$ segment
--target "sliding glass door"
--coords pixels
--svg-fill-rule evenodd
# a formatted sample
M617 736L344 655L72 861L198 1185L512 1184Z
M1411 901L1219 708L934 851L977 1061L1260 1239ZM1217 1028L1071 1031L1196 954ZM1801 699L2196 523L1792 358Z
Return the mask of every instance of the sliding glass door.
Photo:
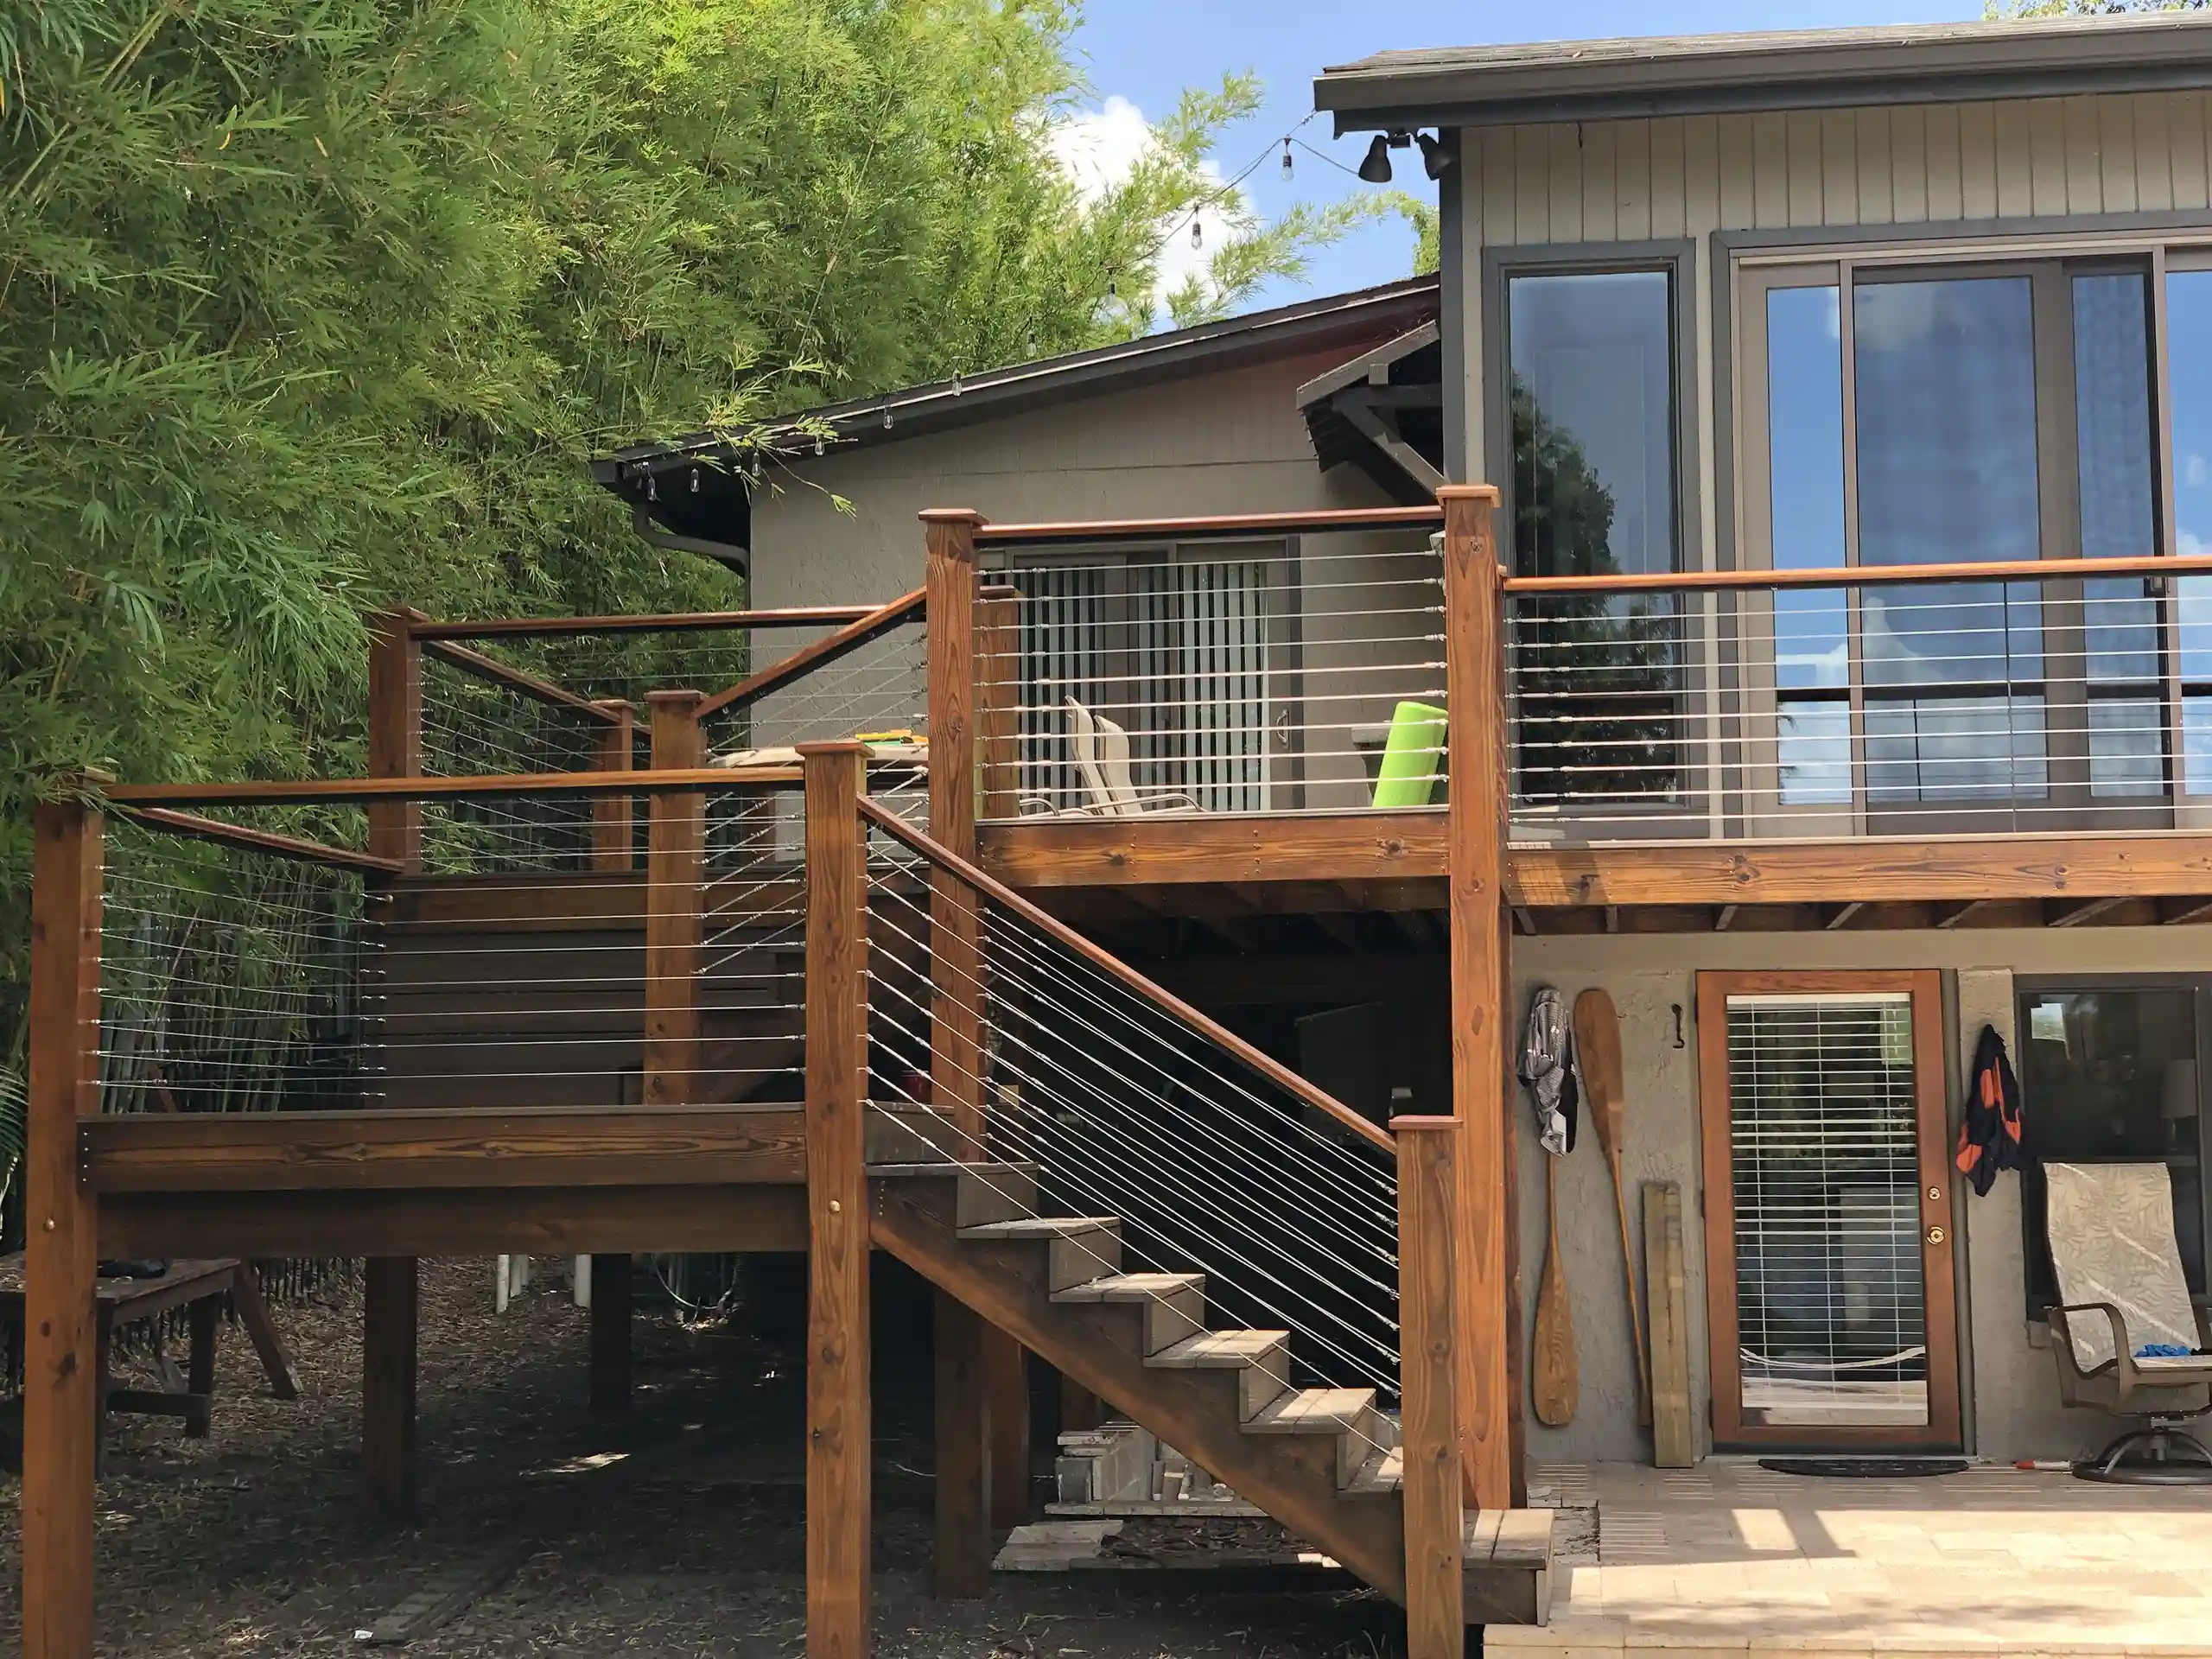
M1745 817L1758 828L1813 832L2149 824L2164 821L2170 788L2162 598L2142 579L1974 581L1975 564L2147 556L2161 551L2152 272L2147 259L1901 267L1840 260L1744 274L1747 346L1738 377L1746 407L1745 564L1777 569L1939 564L1963 568L1957 581L1782 593L1745 601L1739 763Z

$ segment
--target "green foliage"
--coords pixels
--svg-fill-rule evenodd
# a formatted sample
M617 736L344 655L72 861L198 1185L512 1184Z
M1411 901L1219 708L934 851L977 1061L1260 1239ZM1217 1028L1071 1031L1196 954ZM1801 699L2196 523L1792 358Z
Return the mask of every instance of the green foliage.
M367 613L395 601L451 615L714 608L742 602L737 579L708 561L645 545L581 464L620 441L737 424L773 410L1112 340L1233 307L1363 213L1338 207L1258 224L1206 168L1216 137L1257 105L1249 79L1186 98L1129 179L1095 200L1079 194L1052 156L1052 125L1077 99L1071 0L0 0L0 1053L20 1023L31 800L87 766L143 780L359 771ZM1173 216L1211 199L1236 226L1205 283L1160 293L1159 240Z
M2046 17L2106 16L2133 13L2207 9L2212 0L1985 0L1985 16L1992 21Z

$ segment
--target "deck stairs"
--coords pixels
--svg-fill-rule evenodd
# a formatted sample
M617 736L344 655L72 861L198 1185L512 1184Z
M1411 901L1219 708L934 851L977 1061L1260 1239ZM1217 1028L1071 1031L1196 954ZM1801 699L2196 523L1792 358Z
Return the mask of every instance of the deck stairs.
M1370 1389L1294 1386L1288 1332L1211 1327L1204 1274L1125 1270L1118 1217L1038 1215L1037 1169L1027 1164L921 1162L874 1166L871 1184L876 1243L1208 1471L1382 1594L1404 1601L1405 1542L1395 1427ZM1542 1623L1548 1611L1549 1513L1523 1511L1509 1517L1469 1516L1465 1584L1468 1623Z

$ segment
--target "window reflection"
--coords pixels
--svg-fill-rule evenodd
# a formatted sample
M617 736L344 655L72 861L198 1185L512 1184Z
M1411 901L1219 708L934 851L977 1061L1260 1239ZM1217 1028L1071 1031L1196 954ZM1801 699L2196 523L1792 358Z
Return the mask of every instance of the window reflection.
M2212 270L2169 272L2166 280L2166 327L2172 441L2171 464L2176 525L2176 551L2188 556L2212 553L2212 384L2203 367L2212 364ZM2180 674L2190 693L2183 700L2183 767L2187 790L2193 793L2212 792L2212 578L2190 577L2178 582Z
M1772 559L1777 569L1837 568L1847 563L1842 358L1839 289L1832 285L1770 290L1768 297L1768 390ZM1847 804L1851 798L1847 599L1841 589L1784 589L1773 599L1780 794L1786 805Z
M1508 284L1515 569L1522 574L1574 575L1670 571L1678 569L1672 274L1662 270L1514 276ZM1681 607L1672 595L1602 600L1548 599L1519 607L1515 619L1516 683L1520 702L1516 791L1528 803L1605 799L1668 802L1680 798Z

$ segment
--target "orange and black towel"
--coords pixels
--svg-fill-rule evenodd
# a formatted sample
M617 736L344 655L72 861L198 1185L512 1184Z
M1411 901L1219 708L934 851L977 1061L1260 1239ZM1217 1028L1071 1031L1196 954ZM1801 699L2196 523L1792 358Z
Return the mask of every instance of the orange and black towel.
M1977 1196L1987 1196L1999 1170L2019 1167L2024 1160L2022 1106L2019 1087L2002 1039L1993 1027L1985 1026L1979 1039L1955 1161L1958 1169L1970 1179Z

